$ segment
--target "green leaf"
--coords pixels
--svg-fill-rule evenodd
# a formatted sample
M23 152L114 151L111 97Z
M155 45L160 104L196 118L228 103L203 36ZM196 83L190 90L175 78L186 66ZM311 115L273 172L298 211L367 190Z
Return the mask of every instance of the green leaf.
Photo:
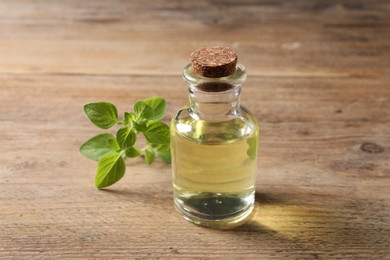
M118 116L117 109L113 104L105 102L97 102L99 103L95 103L85 104L84 109L85 113L92 123L99 127L99 128L106 129L110 128L118 122Z
M153 163L155 157L155 153L154 151L146 150L145 151L145 161L149 166L152 162Z
M168 145L161 145L156 148L156 155L163 161L168 164L171 163L171 155L170 146Z
M158 120L163 118L166 112L166 101L163 99L159 97L153 97L143 100L145 104L149 105L153 110L153 115L147 119L151 120Z
M148 143L149 146L153 148L155 148L159 146L158 144Z
M168 164L172 163L171 162L171 154L170 150L168 151L157 151L156 153L158 157L159 158L164 162Z
M146 130L146 126L145 122L134 122L133 125L134 129L139 132L144 132Z
M149 118L153 116L154 112L153 113L153 108L146 104L145 102L141 101L137 101L134 106L134 111L137 116L137 117L142 118Z
M120 154L116 152L111 153L107 154L99 160L95 180L95 186L99 189L109 186L115 183L123 177L126 169L126 166L123 158Z
M168 144L170 141L170 134L169 127L165 124L163 122L157 121L150 121L152 122L148 122L147 126L146 131L143 132L146 139L149 143L158 144Z
M133 147L130 147L125 150L125 155L130 158L132 158L136 157L140 155L140 151L137 149Z
M155 146L157 151L161 151L170 150L170 144L165 144L163 145L159 145Z
M125 127L118 130L116 136L117 141L121 149L125 149L134 145L136 140L136 133L129 127Z
M86 157L94 160L98 160L102 157L108 153L115 151L109 144L108 141L109 140L114 138L114 136L110 134L106 133L102 134L100 134L93 137L80 146L80 153Z
M116 139L115 138L114 136L113 138L108 140L108 143L110 147L116 151L120 150L120 147Z
M133 113L125 112L124 115L124 124L127 125L134 121L135 117L135 114Z

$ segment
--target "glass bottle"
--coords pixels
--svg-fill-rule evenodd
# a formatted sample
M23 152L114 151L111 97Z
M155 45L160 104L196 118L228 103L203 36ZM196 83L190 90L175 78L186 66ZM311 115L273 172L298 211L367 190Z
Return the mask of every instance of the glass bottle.
M234 63L233 70L230 75L218 77L207 77L199 75L193 61L185 67L182 75L188 87L189 93L189 105L178 111L171 121L171 137L174 201L176 209L188 220L197 224L218 228L230 228L244 223L249 217L254 207L255 181L257 165L258 125L253 115L245 108L240 105L240 96L241 86L246 78L246 71L243 65ZM210 54L206 51L206 55Z

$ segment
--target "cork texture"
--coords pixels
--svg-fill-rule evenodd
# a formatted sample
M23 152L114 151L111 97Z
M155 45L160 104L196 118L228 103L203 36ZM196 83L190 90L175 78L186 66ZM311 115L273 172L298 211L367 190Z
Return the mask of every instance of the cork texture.
M199 49L191 53L190 57L193 70L198 74L205 77L214 78L223 77L228 76L234 73L236 69L237 60L238 58L236 53L230 47L215 46Z

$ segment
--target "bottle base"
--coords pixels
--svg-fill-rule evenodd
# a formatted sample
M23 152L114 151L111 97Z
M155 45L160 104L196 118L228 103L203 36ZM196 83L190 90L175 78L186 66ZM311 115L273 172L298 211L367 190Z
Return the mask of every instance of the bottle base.
M191 198L181 197L175 197L174 202L176 210L187 220L195 224L218 229L230 229L243 224L249 220L252 214L254 207L254 193L243 197L241 196L228 196L221 194L215 194L205 193L200 195L189 197Z

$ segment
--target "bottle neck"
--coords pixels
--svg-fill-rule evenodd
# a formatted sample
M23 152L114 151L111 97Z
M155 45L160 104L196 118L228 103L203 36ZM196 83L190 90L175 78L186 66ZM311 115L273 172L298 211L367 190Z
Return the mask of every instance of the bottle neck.
M200 76L192 70L191 63L184 68L183 77L187 84L189 92L190 111L194 118L200 119L217 121L224 120L235 117L240 113L240 96L241 86L246 78L246 72L245 67L237 63L236 72L229 76L218 78L209 78Z
M220 121L218 120L225 120L230 118L235 117L239 114L240 104L240 94L241 86L238 86L231 89L225 91L219 92L210 92L201 90L196 87L189 87L189 95L190 111L192 115L199 119Z

